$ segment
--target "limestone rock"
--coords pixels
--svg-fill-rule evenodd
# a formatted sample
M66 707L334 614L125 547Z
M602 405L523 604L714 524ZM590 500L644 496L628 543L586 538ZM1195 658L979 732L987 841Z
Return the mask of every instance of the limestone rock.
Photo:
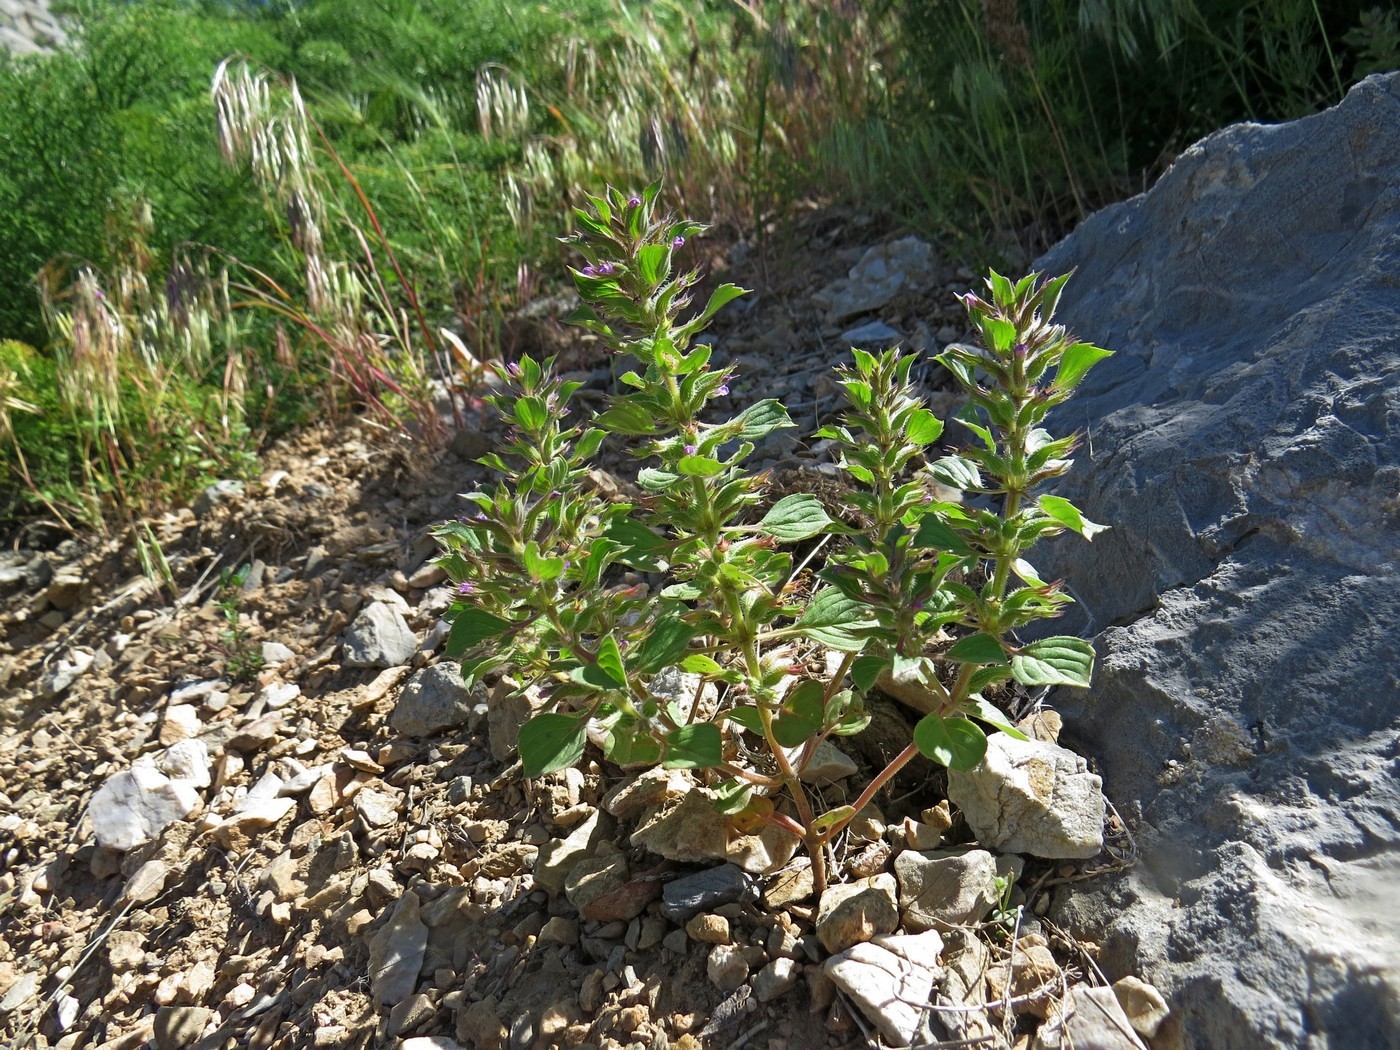
M1126 976L1112 984L1114 993L1135 1031L1144 1039L1150 1039L1155 1036L1171 1012L1165 1000L1155 987L1134 976Z
M935 982L942 973L937 961L943 942L936 930L918 934L881 936L869 942L857 944L825 961L823 972L879 1030L889 1045L908 1048L918 1038L927 1039L927 1025L918 1004L927 1003Z
M911 236L869 249L845 277L831 283L812 296L812 302L825 310L830 321L837 322L877 309L889 302L909 281L925 277L931 271L933 260L931 247L916 237Z
M997 875L996 857L983 850L942 853L919 853L907 849L894 860L894 873L899 885L899 900L906 928L915 931L979 923L990 913L998 898L995 880Z
M841 340L844 345L871 350L887 349L896 346L902 337L900 332L881 321L872 321L847 330L841 333Z
M390 725L397 731L408 736L428 736L440 731L465 725L469 719L475 702L470 691L463 685L459 669L450 663L439 663L417 672L406 682L389 718Z
M859 942L868 941L877 936L893 933L898 926L899 916L896 904L896 884L893 876L885 873L851 883L828 886L820 898L815 922L818 939L828 952L839 953Z
M1109 797L1139 809L1131 819L1141 864L1063 897L1052 916L1081 938L1105 945L1104 972L1144 974L1170 1001L1197 1046L1400 1046L1400 939L1394 902L1400 899L1400 781L1393 773L1400 709L1394 701L1400 615L1400 506L1396 501L1400 447L1400 286L1400 76L1388 74L1360 82L1337 107L1289 124L1230 126L1188 149L1148 193L1095 215L1034 267L1056 275L1077 267L1057 315L1081 337L1117 352L1092 372L1054 431L1089 426L1094 446L1056 490L1112 529L1089 543L1063 536L1033 558L1043 576L1068 580L1078 600L1055 633L1099 632L1093 689L1058 691L1053 699L1078 747L1099 761Z
M388 602L376 601L367 605L347 630L344 643L346 666L388 668L400 666L408 662L417 650L417 638L407 625L400 610Z
M1080 859L1093 857L1101 851L1105 807L1100 778L1089 772L1083 758L1059 746L1037 741L1021 741L1001 732L990 735L984 760L970 771L949 770L948 797L960 810L983 847L1053 859Z
M414 993L428 939L428 929L420 920L420 902L416 893L407 890L398 901L388 923L373 936L369 943L371 991L377 1004L383 1007L392 1007Z
M534 687L521 693L516 683L504 677L490 692L487 720L488 737L492 756L501 761L508 761L515 756L520 727L539 710L543 702Z
M182 1050L196 1042L208 1024L213 1012L209 1008L198 1006L162 1006L157 1010L154 1026L154 1038L158 1050Z
M112 775L93 796L88 812L99 846L123 851L132 849L152 840L168 825L187 816L200 804L200 796L190 784L181 780L172 780L162 773L148 766L137 766L129 770Z
M706 960L706 971L710 982L723 991L730 992L738 988L748 980L750 965L742 949L738 946L726 944L717 944L710 952Z
M608 814L596 809L583 823L579 825L565 838L552 840L541 847L536 859L533 873L536 885L554 895L562 892L569 874L577 864L596 850L599 842L610 841L616 824Z
M755 998L760 1002L769 1002L789 992L796 986L802 968L796 960L789 958L777 958L769 962L753 977L752 984Z
M703 863L725 859L728 843L728 828L724 816L714 808L714 794L707 789L696 787L687 792L678 803L667 804L655 810L630 837L631 844L671 860L684 863Z
M1071 988L1069 996L1047 1023L1037 1030L1033 1050L1049 1050L1067 1045L1079 1050L1148 1050L1137 1036L1111 988L1078 985Z
M169 746L158 760L159 769L172 779L186 782L193 788L202 788L211 785L210 757L207 745L199 739L186 739Z
M61 695L74 681L91 667L95 658L93 654L75 648L56 661L40 676L37 685L40 698L46 700Z

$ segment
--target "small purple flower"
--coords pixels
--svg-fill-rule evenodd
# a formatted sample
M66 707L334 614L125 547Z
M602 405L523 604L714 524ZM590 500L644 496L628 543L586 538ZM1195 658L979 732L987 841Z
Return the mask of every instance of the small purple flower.
M672 249L678 249L684 246L686 242L685 236L676 236L671 243Z
M920 600L917 599L911 602L910 607L914 612L922 611L924 607L924 603Z
M478 510L473 516L475 521L487 521L487 516L484 511Z
M627 202L629 207L636 208L642 206L642 199L638 196L634 195Z
M516 362L510 362L507 366L507 371L510 376L517 379L521 377L523 373L520 365Z
M590 277L597 276L598 271L594 266L588 265L583 268L581 272L583 276Z
M721 384L716 390L716 395L721 397L730 395L730 387L726 384Z
M1013 349L1014 356L1018 359L1024 359L1028 352L1028 345L1024 342L1018 342Z
M605 261L598 264L595 271L598 276L607 276L612 275L615 271L614 265L610 262Z
M456 595L463 597L470 595L475 592L476 589L472 583L464 581L456 588Z
M692 444L688 444L684 446L684 451L686 455L694 455L696 451L696 446Z

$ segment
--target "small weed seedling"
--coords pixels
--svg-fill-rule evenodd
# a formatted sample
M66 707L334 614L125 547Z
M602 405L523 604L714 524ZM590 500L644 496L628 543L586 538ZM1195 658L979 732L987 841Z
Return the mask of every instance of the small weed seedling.
M472 512L440 528L444 565L458 587L448 646L469 684L499 670L538 690L543 707L520 728L519 751L526 775L538 776L579 762L591 733L614 763L700 769L736 826L777 825L799 839L811 857L817 890L827 885L826 846L917 753L957 770L976 766L986 750L985 726L1020 735L985 695L1010 679L1032 686L1089 684L1094 652L1083 639L1059 636L1018 645L1014 631L1072 600L1023 558L1039 539L1071 529L1088 539L1101 528L1043 486L1068 470L1076 436L1055 438L1039 425L1107 352L1076 340L1050 320L1067 277L1011 281L993 272L986 295L962 299L985 348L952 346L939 358L969 394L969 406L956 418L977 441L962 453L929 458L944 426L912 391L909 356L859 351L838 374L849 406L838 424L820 432L837 443L854 490L836 516L813 494L789 494L758 515L768 479L744 467L757 441L793 423L778 400L759 400L729 420L710 422L710 402L728 393L734 370L711 365L711 347L695 341L717 311L744 291L724 284L687 317L698 272L678 268L677 259L703 226L658 215L656 184L630 199L612 189L577 212L580 232L568 239L585 260L572 274L584 304L574 319L638 367L620 377L629 390L587 424L570 418L569 400L577 387L529 357L499 370L509 389L493 401L513 428L500 453L482 460L501 476L493 487L467 495ZM927 708L906 747L868 782L854 803L820 813L800 779L822 742L866 727L865 694L883 680L918 688ZM637 504L606 502L584 485L590 462L610 434L631 439L643 459ZM797 580L790 548L826 534L840 540L812 587ZM694 696L660 700L648 686L654 676L675 666L700 677ZM663 577L660 589L618 583L623 568Z
M255 679L264 666L260 648L248 638L241 621L240 602L241 589L248 576L251 566L246 564L236 569L224 568L220 573L216 603L228 626L220 634L226 658L225 673L234 680L247 682Z

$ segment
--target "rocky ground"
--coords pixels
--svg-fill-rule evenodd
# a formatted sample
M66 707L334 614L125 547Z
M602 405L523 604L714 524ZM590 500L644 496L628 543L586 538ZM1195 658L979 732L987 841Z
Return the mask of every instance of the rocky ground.
M216 485L195 505L149 523L170 572L147 576L129 539L63 539L26 529L0 560L0 1033L11 1046L128 1048L461 1047L791 1048L893 1045L1174 1047L1182 1038L1156 991L1129 977L1109 990L1091 946L1069 939L1043 915L1084 873L1128 862L1132 844L1080 759L1052 745L1059 719L1024 700L1038 751L1004 754L1004 784L1046 776L1089 793L1075 826L1045 812L1046 842L992 841L972 817L974 790L950 810L942 777L905 778L856 824L838 854L844 883L816 900L804 865L767 845L729 841L679 773L631 782L600 761L529 783L510 758L508 706L465 691L441 653L449 595L429 530L457 513L493 435L486 415L435 459L362 424L303 432L271 449L257 482ZM803 431L776 435L756 455L789 488L835 483L829 453L806 436L837 407L830 371L852 344L936 348L965 334L953 293L971 287L974 274L917 241L894 237L880 219L811 214L794 236L803 252L723 244L706 264L718 275L763 291L730 307L715 330L720 356L738 358L735 408L758 396L781 396ZM521 322L523 339L561 354L599 404L611 382L609 363L538 309ZM892 701L822 792L835 804L908 722ZM631 464L619 453L596 480L625 491ZM927 393L939 413L955 406L930 364Z

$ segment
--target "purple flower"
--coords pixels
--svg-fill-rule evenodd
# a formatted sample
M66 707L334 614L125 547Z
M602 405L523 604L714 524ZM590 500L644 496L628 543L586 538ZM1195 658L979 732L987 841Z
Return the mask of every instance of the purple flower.
M911 602L910 607L914 612L922 611L924 607L924 603L920 600L917 599Z
M684 446L684 451L686 455L694 455L696 451L696 446L692 444L688 444Z
M685 236L676 236L671 243L673 249L678 249L684 246L686 242Z
M519 379L523 374L520 365L516 362L510 362L507 366L507 371L510 376Z
M472 583L464 581L456 588L456 594L463 597L467 596L475 592L476 589Z
M594 266L588 265L583 268L581 272L583 276L592 277L597 275L598 271Z
M629 207L636 208L641 206L642 200L639 196L633 195L628 201Z
M605 261L598 264L595 271L598 276L607 276L612 275L615 271L614 265L610 262Z
M1020 342L1015 345L1013 352L1016 359L1022 359L1028 354L1028 345L1024 342Z
M730 387L726 384L721 384L716 391L716 395L721 397L730 395Z

